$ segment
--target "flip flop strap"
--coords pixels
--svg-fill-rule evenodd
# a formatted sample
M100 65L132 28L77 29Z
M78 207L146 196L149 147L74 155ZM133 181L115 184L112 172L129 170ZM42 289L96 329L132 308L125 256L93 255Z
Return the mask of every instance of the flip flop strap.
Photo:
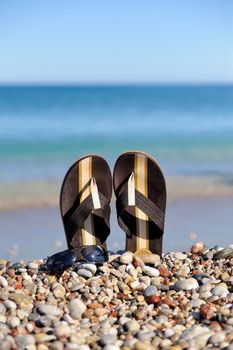
M159 228L163 233L164 229L164 214L158 206L136 189L135 190L135 206L148 216L151 221L154 222L155 225L159 227ZM119 220L122 227L126 232L126 233L130 235L129 229L128 228L125 224L122 218L123 210L124 212L124 216L127 215L127 209L131 206L129 203L129 198L128 191L126 190L119 195L116 202L117 211L118 219Z
M72 236L76 232L83 227L85 221L91 213L95 213L99 216L103 218L106 228L105 232L107 232L106 237L107 238L110 232L110 224L109 220L110 216L110 203L108 199L102 194L99 191L98 194L101 208L95 210L95 204L93 201L93 195L89 194L82 202L78 204L74 203L70 210L64 215L64 223L65 231L70 233Z

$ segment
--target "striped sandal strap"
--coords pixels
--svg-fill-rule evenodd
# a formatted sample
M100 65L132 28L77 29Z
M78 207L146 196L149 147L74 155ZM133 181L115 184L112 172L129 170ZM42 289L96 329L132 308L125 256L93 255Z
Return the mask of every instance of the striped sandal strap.
M164 222L165 218L164 214L157 205L148 198L141 193L136 189L134 189L135 193L133 199L129 192L129 188L127 190L121 193L118 197L116 201L117 214L119 223L122 228L127 234L129 236L131 236L128 223L132 220L132 215L127 211L130 207L134 206L141 210L145 214L146 214L151 221L163 232L164 230Z
M80 203L79 198L74 202L74 204L64 216L64 223L65 231L70 233L71 237L76 232L82 228L85 221L89 215L93 214L103 219L102 221L100 234L105 236L105 241L110 233L110 203L108 199L102 194L98 192L98 197L92 193L90 194ZM99 202L99 205L96 206L96 198ZM97 234L98 236L98 231Z

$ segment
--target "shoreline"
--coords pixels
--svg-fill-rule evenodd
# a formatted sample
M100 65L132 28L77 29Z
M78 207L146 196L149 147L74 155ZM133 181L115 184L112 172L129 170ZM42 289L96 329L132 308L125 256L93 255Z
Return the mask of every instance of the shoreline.
M50 207L57 207L59 203L59 196L61 183L57 181L33 180L35 181L15 182L0 182L0 211L7 211L17 209ZM198 198L233 198L233 181L231 177L207 176L167 176L166 179L167 187L168 203L175 200L185 198L189 199ZM113 197L112 201L114 201L114 193Z
M209 247L217 245L224 247L231 243L232 239L233 215L232 217L233 198L220 197L212 198L194 198L190 199L184 198L169 201L166 209L165 228L163 239L163 251L183 251L187 250L191 243L196 240L204 240ZM19 210L5 211L0 212L0 236L2 244L0 246L0 257L16 261L21 259L28 260L38 258L44 258L60 250L66 249L67 245L59 209L58 205L56 208L27 208ZM115 205L111 204L111 233L107 240L108 249L115 251L121 249L125 249L125 233L122 231L117 222Z
M202 243L195 243L190 250L184 253L167 253L161 259L157 254L143 255L126 252L122 255L111 255L108 262L97 268L94 264L87 263L74 265L59 275L52 275L42 271L40 267L45 261L35 260L29 263L22 262L15 264L0 258L0 340L2 349L15 348L19 349L86 350L157 350L168 349L172 350L195 349L233 349L232 316L233 286L233 245L225 249L216 248L205 249Z

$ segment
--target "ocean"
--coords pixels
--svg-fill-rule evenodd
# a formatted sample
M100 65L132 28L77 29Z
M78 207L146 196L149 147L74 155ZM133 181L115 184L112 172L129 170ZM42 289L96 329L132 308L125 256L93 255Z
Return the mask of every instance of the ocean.
M99 154L106 158L112 169L116 159L120 153L129 150L143 150L157 159L163 169L168 187L168 203L165 223L164 250L186 250L194 240L200 239L209 245L227 245L232 243L233 209L233 86L21 86L0 87L0 234L1 240L0 257L11 259L30 259L44 257L67 247L59 210L59 196L60 186L67 169L78 158L90 153ZM111 225L112 229L108 244L109 249L124 249L124 234L117 224L114 200L112 206Z
M159 162L167 175L220 175L227 176L233 174L233 86L56 86L52 87L40 86L11 87L0 87L0 181L23 181L39 179L60 180L68 166L76 159L88 153L97 153L106 157L112 166L116 158L120 153L129 149L140 149L152 154Z

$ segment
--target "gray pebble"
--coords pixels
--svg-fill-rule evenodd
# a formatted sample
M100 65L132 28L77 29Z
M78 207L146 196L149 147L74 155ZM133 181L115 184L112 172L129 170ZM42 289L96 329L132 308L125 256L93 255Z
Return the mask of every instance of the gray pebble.
M18 335L20 336L16 336L15 340L18 347L22 348L26 348L28 345L35 344L35 340L33 336L31 335L22 335L24 336Z
M78 269L77 272L78 275L87 279L92 277L93 275L91 271L84 269Z
M85 263L86 264L81 264L80 267L80 269L84 269L91 272L93 276L97 271L97 266L95 264Z
M213 335L211 337L209 340L209 342L213 344L217 344L225 340L226 335L225 334L223 331L219 331L217 332Z
M101 345L105 346L106 345L115 343L117 339L116 335L112 334L109 334L102 336L100 340Z
M199 286L198 281L197 283L196 279L192 278L187 278L189 279L179 280L177 281L173 287L174 289L178 291L181 290L190 290L198 288Z
M155 287L157 286L152 285L148 286L148 287L144 289L143 293L145 297L148 297L157 293L158 289Z

